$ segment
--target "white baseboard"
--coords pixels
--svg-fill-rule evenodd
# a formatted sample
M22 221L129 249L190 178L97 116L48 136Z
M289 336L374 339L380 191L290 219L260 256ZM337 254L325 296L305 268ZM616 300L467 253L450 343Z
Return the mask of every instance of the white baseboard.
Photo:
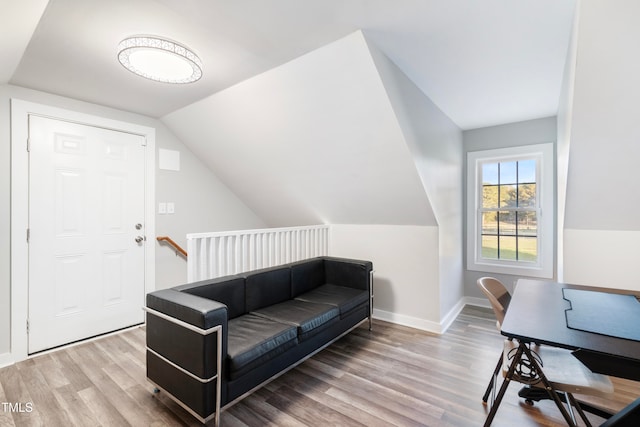
M491 308L489 303L485 298L469 297L463 297L444 317L439 323L423 319L373 308L373 318L405 326L411 327L433 333L442 334L447 330L461 312L465 305L471 305L486 308Z
M459 300L457 304L442 318L440 322L440 326L441 332L438 333L442 334L446 332L446 331L455 320L465 306L465 302L464 297Z
M14 364L14 360L11 353L3 353L1 354L0 355L0 368L6 367Z
M438 323L423 319L382 310L373 308L373 318L405 326L407 326L433 333L440 334L440 326Z
M491 308L491 306L489 302L486 298L470 297L463 297L462 301L464 301L464 305L471 305L486 308Z

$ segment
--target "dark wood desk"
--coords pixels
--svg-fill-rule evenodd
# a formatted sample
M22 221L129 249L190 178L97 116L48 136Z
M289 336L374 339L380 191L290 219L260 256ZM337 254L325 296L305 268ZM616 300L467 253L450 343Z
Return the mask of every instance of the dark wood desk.
M525 343L538 343L572 350L574 355L594 372L640 381L640 341L636 341L569 328L566 321L565 310L570 308L570 303L563 298L563 288L578 289L614 293L631 293L638 296L637 292L572 285L541 281L522 279L518 281L501 328L501 333L505 336L516 340L521 343L514 359L518 362L523 355L533 360ZM555 392L549 394L556 403L563 416L569 425L575 425ZM517 363L513 363L498 393L497 402L501 400L513 374L513 366ZM492 422L497 407L494 403L485 423L486 427ZM541 382L549 389L550 385L542 373ZM598 317L598 312L592 314ZM543 373L542 368L537 367Z
M517 284L501 329L503 335L526 342L534 342L573 350L575 356L594 372L640 381L640 342L568 328L566 323L565 310L570 308L570 303L563 298L562 288L566 288L615 293L624 293L638 295L638 293L630 291L588 287L549 282L520 279ZM592 314L597 317L598 313Z

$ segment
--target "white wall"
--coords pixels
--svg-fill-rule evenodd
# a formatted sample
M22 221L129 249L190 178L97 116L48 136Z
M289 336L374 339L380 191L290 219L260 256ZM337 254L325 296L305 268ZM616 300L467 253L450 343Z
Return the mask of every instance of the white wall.
M640 57L637 53L640 34L637 18L640 14L640 2L632 0L597 1L585 0L580 4L575 73L574 79L565 83L574 87L572 116L563 118L563 127L570 129L570 148L564 232L564 281L622 288L640 289L640 282L637 278L637 266L640 255L637 242L640 235L640 193L637 189L637 173L640 156L640 124L638 113L638 101L640 97Z
M622 231L610 230L588 230L564 229L565 273L564 282L584 285L633 290L640 291L640 280L637 272L638 260L640 260L640 232L627 230Z
M173 150L180 152L180 171L164 170L156 169L156 193L157 203L170 201L175 203L175 215L156 215L156 232L158 236L167 235L177 242L183 249L187 249L186 234L191 233L260 228L265 227L265 223L219 180L214 173L161 122L156 122L158 148ZM168 246L163 244L156 248L156 288L161 289L185 283L187 278L187 264L185 259L178 255Z
M441 332L443 328L440 322L439 282L439 232L437 226L363 225L333 224L330 229L329 252L332 256L371 260L374 267L374 317L401 324L435 332Z
M261 227L265 224L232 193L158 120L79 101L9 85L0 85L0 200L0 276L0 366L11 359L7 356L10 349L10 264L10 181L11 177L10 150L10 99L14 98L156 128L156 147L177 150L181 152L182 168L180 172L156 171L156 201L175 201L177 213L173 215L156 215L156 231L158 235L169 235L186 246L186 232L225 230ZM164 247L156 247L156 288L160 289L186 281L186 261L176 257L172 251ZM155 240L155 235L147 237Z
M573 103L573 114L571 126L571 143L566 208L565 228L574 229L640 230L640 221L637 213L640 209L640 192L631 190L635 187L640 149L640 124L637 113L640 96L640 57L637 53L640 30L636 20L640 13L640 2L631 0L597 1L590 0L581 3Z
M11 177L10 172L11 168L10 113L10 104L4 86L0 86L0 197L1 201L0 206L0 366L8 362L8 353L10 349L10 326L11 312L10 305L11 301L10 288L11 244L10 240L11 230L10 218L11 214L10 195Z
M433 208L438 226L439 238L439 264L438 268L439 280L438 297L440 302L438 320L458 313L450 313L461 307L459 302L463 299L462 262L462 180L463 146L462 131L386 56L370 41L368 45L408 147L411 151L416 169Z
M573 115L574 84L575 78L580 6L581 2L577 1L570 41L565 64L557 117L557 143L556 147L557 171L557 249L557 266L556 275L558 281L564 282L564 225L566 208L567 188L567 182L569 167L569 160L571 136L571 126Z

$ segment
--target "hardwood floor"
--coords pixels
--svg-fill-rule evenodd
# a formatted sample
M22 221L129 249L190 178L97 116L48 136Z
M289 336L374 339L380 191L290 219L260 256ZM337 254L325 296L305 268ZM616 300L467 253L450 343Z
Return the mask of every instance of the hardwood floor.
M372 333L365 326L359 328L291 371L283 375L222 413L221 425L233 427L251 426L481 426L487 410L480 400L502 347L502 338L495 328L495 321L490 310L467 306L446 333L440 336L375 320ZM144 344L145 338L144 327L41 355L0 370L0 426L183 426L200 425L190 415L163 394L153 395L145 376ZM556 407L549 400L529 407L516 396L520 385L512 384L496 416L493 426L560 426L565 425ZM640 384L616 379L616 400L598 403L617 411L640 394ZM603 420L593 416L593 425L599 425Z

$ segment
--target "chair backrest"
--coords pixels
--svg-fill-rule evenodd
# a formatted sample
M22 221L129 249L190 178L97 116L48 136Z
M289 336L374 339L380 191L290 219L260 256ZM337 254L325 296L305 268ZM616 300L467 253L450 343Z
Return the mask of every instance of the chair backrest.
M509 304L512 297L502 282L492 277L483 277L477 280L477 284L490 302L498 323L498 327L500 327L503 321Z

